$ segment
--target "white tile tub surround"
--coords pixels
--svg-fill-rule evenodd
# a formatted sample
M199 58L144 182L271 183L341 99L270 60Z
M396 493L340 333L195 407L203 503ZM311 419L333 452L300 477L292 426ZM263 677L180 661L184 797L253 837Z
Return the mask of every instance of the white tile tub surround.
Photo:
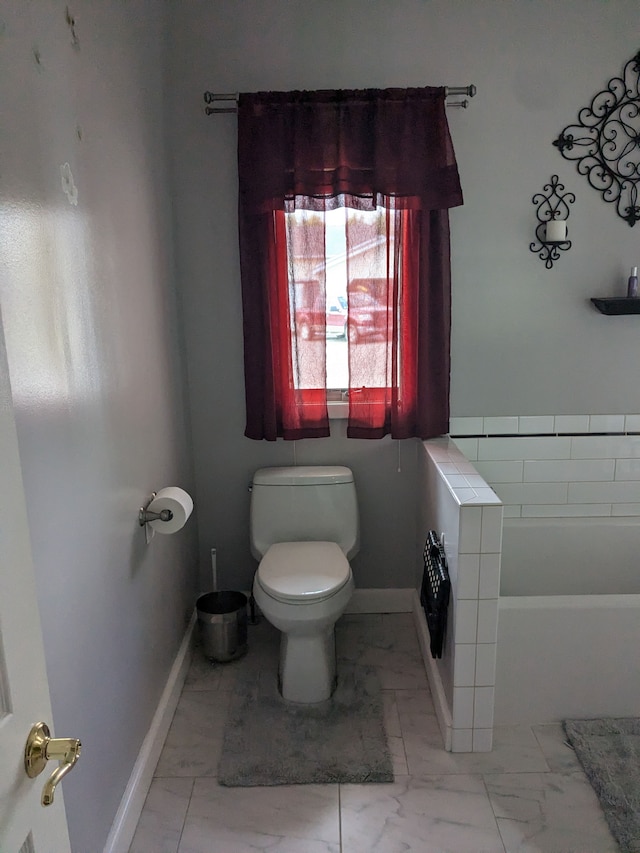
M615 518L581 519L513 519L504 524L502 563L502 596L499 600L499 635L496 664L494 721L497 726L553 722L572 717L589 718L634 716L640 706L640 580L637 569L640 546L640 528L635 519Z
M582 531L569 550L566 538L554 548L565 568L570 555L585 576L591 555L584 552L587 532L600 543L606 536L601 527L616 536L594 565L600 578L602 562L609 565L613 552L625 566L636 565L637 543L632 543L633 554L623 550L624 522L632 533L640 513L640 415L581 414L573 415L451 419L453 442L502 499L505 530L498 552L478 548L478 515L461 518L457 569L465 574L457 586L454 698L459 704L452 719L452 750L470 742L476 752L492 737L493 725L556 720L589 709L589 716L628 715L637 704L637 617L640 595L620 585L616 596L608 587L590 595L579 594L574 583L561 588L562 574L549 555L541 557L539 540L521 544L515 558L509 537L514 524L542 536L553 552L552 534L570 538L574 529ZM540 583L541 592L517 593L508 590L513 565L523 565L525 553L532 562L528 574ZM610 667L610 660L626 661L621 669L634 675L621 686L619 667ZM471 683L472 649L475 653L475 669ZM531 693L530 684L545 685ZM612 582L610 566L605 581ZM502 575L503 597L498 594ZM475 644L470 643L475 624Z
M590 415L589 433L622 433L625 429L625 415Z
M547 434L556 432L554 416L520 416L518 419L518 432L521 434L533 435L534 434Z
M493 702L496 665L497 619L500 577L503 507L499 497L453 441L443 438L424 442L421 463L421 505L419 511L419 524L425 533L431 528L443 535L452 587L447 637L442 659L434 660L430 655L428 631L417 593L414 604L416 622L439 721L447 749L454 752L482 752L492 750ZM517 429L517 419L501 420L501 427ZM484 425L484 419L470 419L469 429ZM421 580L421 559L418 575Z
M487 416L451 417L449 435L453 437L512 435L550 435L602 433L614 433L619 434L640 433L640 414L598 414L507 416Z
M558 434L575 434L588 433L590 424L590 415L565 415L565 416L555 416L555 432Z
M484 430L486 434L504 434L506 435L519 433L519 421L518 417L506 416L508 417L484 417Z
M636 432L640 433L640 414L635 414L631 415L625 415L625 433L631 433Z
M640 415L585 414L577 415L452 418L451 427L454 442L503 501L505 518L617 517L639 515L640 500Z

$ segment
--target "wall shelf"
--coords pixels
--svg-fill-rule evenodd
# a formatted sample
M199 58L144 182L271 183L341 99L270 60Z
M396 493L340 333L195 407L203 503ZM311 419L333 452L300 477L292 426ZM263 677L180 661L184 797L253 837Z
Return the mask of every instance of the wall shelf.
M608 298L591 298L591 301L602 314L611 315L640 314L640 297L610 297Z

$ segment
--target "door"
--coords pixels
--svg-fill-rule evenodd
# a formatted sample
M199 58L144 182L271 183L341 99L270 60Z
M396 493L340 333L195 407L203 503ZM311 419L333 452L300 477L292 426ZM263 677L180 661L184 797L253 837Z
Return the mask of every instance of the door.
M1 853L71 853L61 788L57 786L52 805L45 807L41 804L43 786L59 764L50 760L41 774L32 779L27 776L24 760L25 746L31 727L40 721L52 726L51 711L28 530L27 517L1 315L0 316L0 849Z

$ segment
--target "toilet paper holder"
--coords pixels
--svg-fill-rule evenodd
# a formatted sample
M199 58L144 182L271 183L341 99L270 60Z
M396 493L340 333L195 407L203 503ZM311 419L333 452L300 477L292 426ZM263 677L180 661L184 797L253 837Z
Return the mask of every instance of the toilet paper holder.
M140 526L144 526L146 523L157 520L167 522L173 520L173 512L168 509L161 510L159 513L148 510L148 507L158 494L154 491L147 503L139 509L138 519Z

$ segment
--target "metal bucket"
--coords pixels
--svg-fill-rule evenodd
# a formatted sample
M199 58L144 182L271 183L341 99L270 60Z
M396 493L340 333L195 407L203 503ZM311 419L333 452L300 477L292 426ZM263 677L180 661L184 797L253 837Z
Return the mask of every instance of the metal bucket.
M225 662L240 658L247 650L247 597L242 593L235 591L208 592L197 600L197 614L204 655L211 660Z

